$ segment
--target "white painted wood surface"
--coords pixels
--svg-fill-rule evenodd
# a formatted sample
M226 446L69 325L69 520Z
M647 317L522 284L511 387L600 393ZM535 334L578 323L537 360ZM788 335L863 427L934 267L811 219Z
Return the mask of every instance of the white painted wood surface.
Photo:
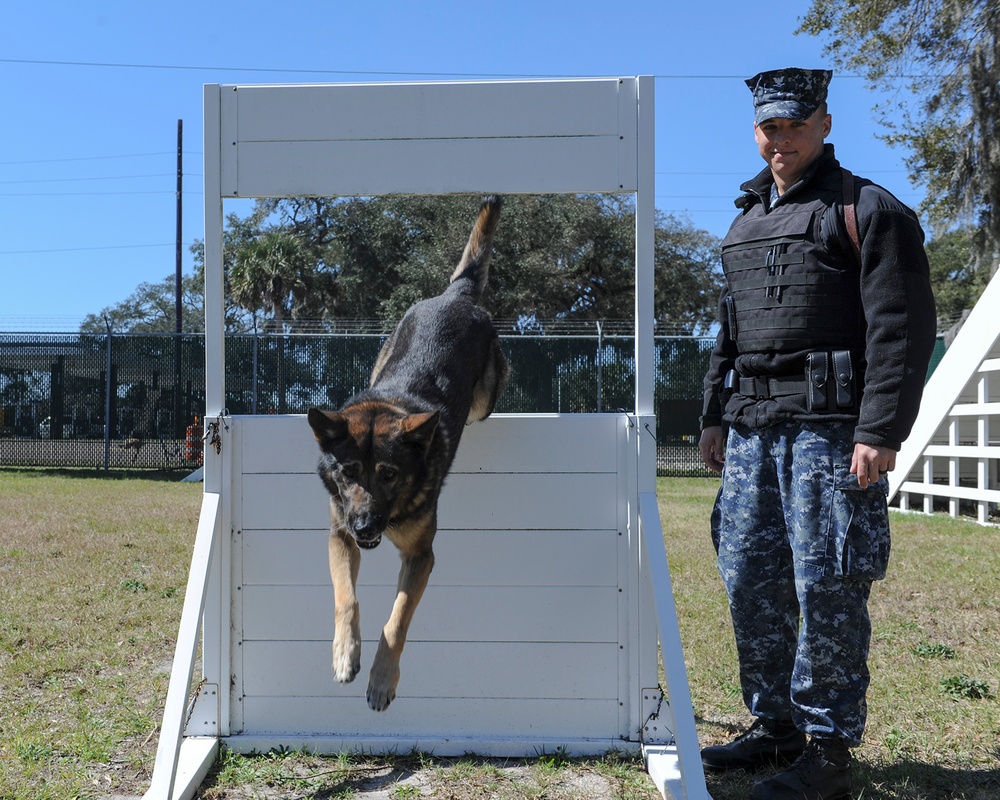
M433 194L471 192L526 193L636 191L636 150L635 79L608 78L582 80L415 84L367 84L330 86L222 86L222 195L248 197L321 195Z
M325 733L330 749L368 746L365 739L427 742L432 733L439 738L438 753L452 740L488 753L494 741L521 740L524 755L543 748L606 749L609 741L638 741L638 685L620 678L628 670L627 643L641 632L628 630L629 604L636 602L633 589L621 582L630 561L639 559L627 536L629 505L624 495L630 470L626 415L581 415L559 417L499 416L467 428L441 500L439 533L435 541L436 566L408 637L398 698L385 714L370 712L364 699L369 663L395 594L399 557L389 541L363 554L358 588L362 614L362 672L353 684L336 684L329 669L334 604L326 562L329 499L314 469L319 453L304 416L238 417L232 419L233 499L231 555L234 579L231 616L234 632L231 707L236 711L229 746L285 734L308 736ZM406 708L434 700L435 718ZM648 623L644 635L655 640L655 627Z

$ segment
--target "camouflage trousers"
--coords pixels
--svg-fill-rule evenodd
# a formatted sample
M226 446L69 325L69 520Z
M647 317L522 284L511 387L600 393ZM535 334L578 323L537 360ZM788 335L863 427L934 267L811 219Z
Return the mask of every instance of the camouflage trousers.
M867 607L872 581L884 578L890 550L886 477L862 491L850 472L854 425L847 423L812 424L785 423L757 431L734 425L730 431L721 486L712 515L712 532L721 576L728 593L738 652L743 699L753 716L791 721L809 735L841 738L854 745L861 741L867 713L866 694L870 679L867 663L871 631Z

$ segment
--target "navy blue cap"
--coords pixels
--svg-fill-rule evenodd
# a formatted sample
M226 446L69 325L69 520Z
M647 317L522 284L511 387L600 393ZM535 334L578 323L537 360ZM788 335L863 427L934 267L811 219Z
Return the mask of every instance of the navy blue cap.
M812 70L793 67L762 72L745 81L753 95L755 114L755 126L768 119L779 118L803 120L811 116L827 98L828 87L833 74L832 70Z

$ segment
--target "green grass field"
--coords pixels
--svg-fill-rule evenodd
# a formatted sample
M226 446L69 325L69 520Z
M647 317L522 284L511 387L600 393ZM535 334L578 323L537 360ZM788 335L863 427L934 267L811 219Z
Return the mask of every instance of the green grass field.
M106 477L92 473L0 470L0 796L5 800L59 800L140 795L148 788L201 497L201 484L180 484L178 475L135 474ZM1000 792L1000 531L947 517L893 516L893 555L889 577L875 587L872 603L874 630L869 727L864 745L856 751L858 798L987 800ZM294 753L271 753L254 758L226 755L201 791L204 798L364 798L373 782L387 798L658 798L636 758L616 754L577 762L558 753L525 762L437 759L417 754L394 758L320 758ZM707 479L660 479L659 498L701 744L723 742L749 722L739 694L728 613L708 535L708 516L717 483ZM714 800L745 798L754 779L743 776L708 777Z

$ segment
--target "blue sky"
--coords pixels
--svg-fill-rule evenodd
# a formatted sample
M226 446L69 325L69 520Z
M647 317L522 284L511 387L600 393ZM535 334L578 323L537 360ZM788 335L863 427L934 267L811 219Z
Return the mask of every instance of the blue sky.
M175 262L177 120L184 122L183 270L193 270L187 244L202 237L202 86L206 83L290 83L656 75L656 206L720 237L729 225L738 184L763 166L753 140L750 95L742 80L761 70L784 66L827 67L822 41L793 33L810 3L800 0L775 6L726 0L700 3L507 0L497 3L305 0L279 5L261 2L74 2L43 0L6 5L0 33L0 143L0 330L74 331L84 316L125 299L142 282L156 282L173 275ZM871 109L877 99L858 77L835 76L830 91L833 142L845 167L883 184L912 206L922 197L907 181L902 152L882 144Z

